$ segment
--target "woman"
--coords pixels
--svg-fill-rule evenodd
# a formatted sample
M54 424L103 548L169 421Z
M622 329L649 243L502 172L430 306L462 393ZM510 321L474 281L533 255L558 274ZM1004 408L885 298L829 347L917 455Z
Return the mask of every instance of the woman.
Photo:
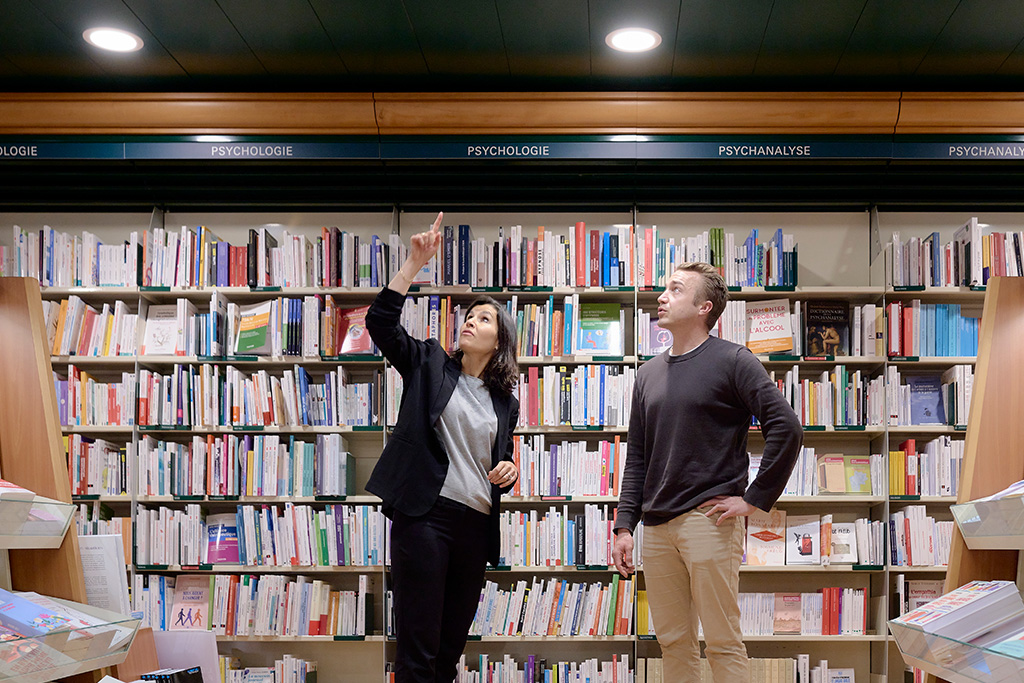
M384 513L391 518L391 570L397 633L396 679L397 683L451 683L477 607L487 562L497 565L499 549L499 497L515 483L518 473L511 460L513 431L518 421L518 402L511 394L518 375L514 324L505 309L490 297L472 303L459 330L458 350L451 358L436 340L416 341L400 326L400 313L413 278L439 249L441 212L429 231L412 236L410 253L399 272L379 294L366 315L367 328L374 341L402 377L404 389L397 423L365 488L382 499Z

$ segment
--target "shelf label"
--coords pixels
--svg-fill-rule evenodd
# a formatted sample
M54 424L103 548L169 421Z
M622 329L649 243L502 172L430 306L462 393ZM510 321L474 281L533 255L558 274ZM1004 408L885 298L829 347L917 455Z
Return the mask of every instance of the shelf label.
M803 427L804 431L815 432L826 431L826 425L804 425Z
M803 356L803 361L833 362L835 361L835 355L819 355L817 356Z
M351 426L352 431L357 432L379 432L383 431L383 427L379 425L360 425L356 426Z
M768 138L731 138L713 139L699 138L687 141L649 140L637 143L637 159L731 159L740 160L763 159L836 159L859 158L883 159L892 156L892 143L883 139L850 141L802 137L773 136Z
M894 286L893 289L894 292L923 292L927 288L923 285L901 285L899 286Z
M890 501L920 501L920 495L915 494L913 495L890 495Z
M0 159L124 159L124 143L114 142L67 142L5 141L0 144Z
M801 360L801 356L786 354L768 354L768 360L771 361L797 362Z
M898 141L893 144L893 158L900 159L985 160L1024 160L1024 142L963 140L952 139L952 140L932 142Z
M884 569L884 565L875 565L856 564L852 565L852 571L880 571Z
M539 499L543 502L567 502L572 500L572 497L567 495L563 496L557 495L549 496L545 496L541 495Z
M844 432L863 431L867 430L865 425L834 425L834 430L838 432Z
M920 358L917 356L891 356L887 359L891 362L919 362Z
M633 159L637 157L636 136L608 136L601 139L579 140L520 138L478 138L457 140L391 139L380 142L380 155L382 159L456 159L477 160L522 159Z
M377 142L308 142L293 140L275 141L229 140L156 142L128 142L123 145L123 159L184 159L207 160L275 160L298 159L375 159L380 156Z

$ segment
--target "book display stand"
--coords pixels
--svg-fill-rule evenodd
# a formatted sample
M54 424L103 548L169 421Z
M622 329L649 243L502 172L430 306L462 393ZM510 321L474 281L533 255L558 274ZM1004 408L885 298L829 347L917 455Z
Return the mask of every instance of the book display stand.
M140 621L86 605L86 592L76 534L67 534L73 510L49 358L45 346L46 336L38 281L31 278L0 278L0 380L0 471L5 479L38 494L33 501L0 501L0 548L6 548L9 576L4 577L13 590L34 592L51 597L59 604L84 615L82 619L94 623L80 628L54 630L44 636L0 639L0 680L34 683L85 674L74 681L96 680L93 670L122 662L134 638Z
M1024 333L1024 283L1018 278L997 278L989 280L982 319L973 397L967 431L959 503L952 508L960 530L953 537L944 589L946 593L973 580L1015 580L1021 586L1018 548L1024 548L1024 508L1019 497L990 501L969 501L993 495L1024 476L1024 422L1020 418L1024 400L1024 386L1020 381L1024 361L1018 345ZM889 621L889 625L906 662L930 673L929 680L968 681L1024 681L1024 659L989 649L998 640L980 639L968 644ZM1007 626L1002 638L1012 635L1012 625ZM1023 630L1024 618L1019 618Z

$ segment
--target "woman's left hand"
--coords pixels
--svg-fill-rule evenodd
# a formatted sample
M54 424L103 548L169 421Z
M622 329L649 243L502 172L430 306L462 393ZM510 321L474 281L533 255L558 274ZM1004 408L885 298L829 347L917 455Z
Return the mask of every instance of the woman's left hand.
M502 461L493 469L488 474L488 478L489 482L500 487L510 486L515 482L518 476L517 470L513 463L508 461Z

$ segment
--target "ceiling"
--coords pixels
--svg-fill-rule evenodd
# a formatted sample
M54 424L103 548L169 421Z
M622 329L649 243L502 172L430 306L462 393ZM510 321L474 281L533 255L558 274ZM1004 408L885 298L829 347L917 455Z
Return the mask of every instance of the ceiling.
M0 91L333 91L700 90L1024 90L1024 2L1017 0L561 0L0 0ZM103 53L83 42L82 31L97 24L125 28L144 38L143 51L126 55ZM664 43L653 52L637 55L616 53L604 44L607 32L632 24L659 30Z

